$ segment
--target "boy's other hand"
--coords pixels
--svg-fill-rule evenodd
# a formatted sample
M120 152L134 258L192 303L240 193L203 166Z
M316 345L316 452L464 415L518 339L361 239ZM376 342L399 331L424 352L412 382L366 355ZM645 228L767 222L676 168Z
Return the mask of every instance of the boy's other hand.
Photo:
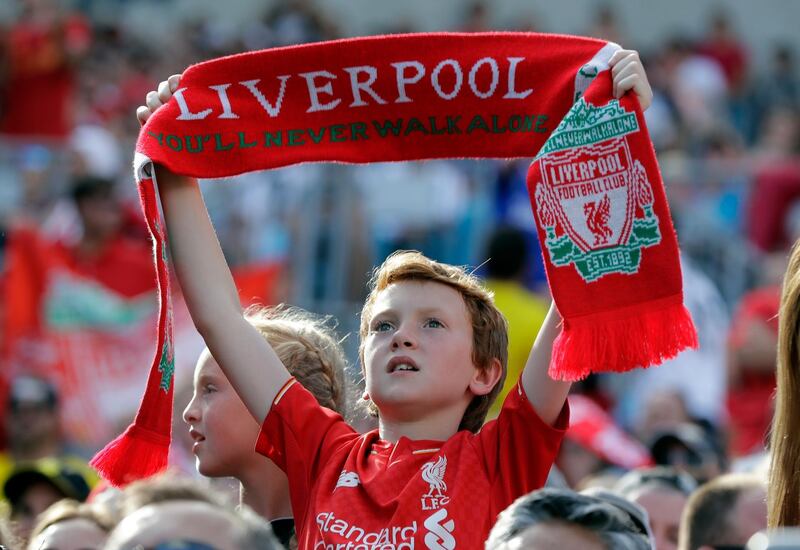
M637 51L621 49L615 52L609 62L612 71L613 83L613 94L615 98L621 98L624 93L632 89L636 93L642 110L646 110L652 102L653 93Z
M138 107L136 111L137 119L142 126L150 116L154 112L160 107L169 101L173 94L178 88L181 75L176 74L171 76L166 80L161 82L156 91L152 91L147 94L145 105Z

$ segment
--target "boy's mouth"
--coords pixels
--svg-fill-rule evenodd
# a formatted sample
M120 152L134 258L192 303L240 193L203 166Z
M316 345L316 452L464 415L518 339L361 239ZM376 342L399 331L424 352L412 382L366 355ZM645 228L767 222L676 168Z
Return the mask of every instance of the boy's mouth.
M417 372L419 369L415 362L411 358L403 356L395 357L390 360L387 366L387 372L391 374L395 372Z

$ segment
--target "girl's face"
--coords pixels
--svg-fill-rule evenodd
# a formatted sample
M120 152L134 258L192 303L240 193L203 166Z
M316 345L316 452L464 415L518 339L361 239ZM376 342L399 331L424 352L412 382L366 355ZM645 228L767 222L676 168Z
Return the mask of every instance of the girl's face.
M190 428L190 434L194 442L193 449L198 471L203 475L211 477L239 476L250 460L259 458L254 449L260 428L256 420L252 417L216 362L206 348L200 357L195 370L193 396L183 413L183 418Z

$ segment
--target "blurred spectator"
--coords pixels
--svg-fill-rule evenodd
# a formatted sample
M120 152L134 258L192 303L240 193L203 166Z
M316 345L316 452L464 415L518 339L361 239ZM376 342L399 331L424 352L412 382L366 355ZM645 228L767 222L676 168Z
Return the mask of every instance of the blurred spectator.
M737 457L762 450L765 446L765 440L772 415L772 399L775 388L775 371L777 355L778 329L778 312L780 301L780 278L786 266L786 259L783 253L774 253L766 257L762 264L762 285L750 291L743 296L734 315L729 338L729 391L727 397L727 407L729 412L731 451Z
M689 496L698 485L689 475L673 469L665 468L653 468L651 469L638 469L630 472L622 477L613 488L614 491L646 510L655 550L674 550L678 548L679 529L682 512Z
M0 100L0 133L23 138L46 138L64 140L69 135L72 123L71 119L72 97L75 86L75 66L87 51L90 43L90 26L80 15L66 12L55 0L24 0L21 17L9 30L0 43L0 63L7 68L2 88L3 96Z
M634 432L640 441L649 442L660 433L691 421L684 398L680 392L668 387L663 389L657 388L648 388L647 400L642 402L641 408L638 412L639 416L634 427ZM631 393L625 392L622 399L626 399Z
M489 10L486 4L483 0L476 0L471 3L467 9L466 16L462 29L465 32L484 32L492 30L489 14Z
M46 549L69 550L100 550L105 543L107 537L114 524L114 519L108 516L101 508L69 499L63 499L52 505L39 515L37 522L31 533L28 548L32 550Z
M120 145L115 135L108 129L98 124L81 124L74 129L70 137L70 149L74 155L73 160L72 173L76 175L92 176L109 180L113 180L119 176L123 168L127 168Z
M708 57L697 54L690 42L682 38L672 40L667 49L665 60L668 72L669 92L685 129L690 136L701 135L714 125L724 113L728 91L728 86L725 75L718 62Z
M529 353L547 314L548 304L539 296L525 288L524 283L529 265L525 235L520 230L510 227L501 227L490 236L486 254L486 278L485 285L494 295L495 304L508 321L509 344L507 373L504 385L491 408L487 419L496 417L508 392L515 386L527 361Z
M42 459L58 458L72 469L80 472L93 484L97 477L83 459L79 457L64 438L60 417L57 394L54 386L43 379L27 376L19 376L11 380L5 418L5 428L8 439L8 449L0 454L0 484L4 483L9 477L14 469Z
M641 441L650 442L657 432L670 429L683 422L698 418L717 427L724 418L724 399L726 388L726 342L729 320L726 306L713 282L698 269L685 257L681 257L685 306L689 309L698 332L699 346L697 350L688 350L654 368L633 371L620 376L609 377L605 380L617 398L617 414L623 424L636 432Z
M793 159L781 161L777 160L772 164L766 164L754 173L748 208L747 237L750 242L763 252L771 252L785 248L792 242L794 235L787 229L787 222L793 207L800 203L800 163ZM781 155L786 153L775 153Z
M717 476L726 470L727 462L726 457L715 431L711 428L704 428L696 424L688 423L682 423L669 430L656 434L650 445L651 454L656 464L662 466L669 466L688 473L698 482L702 483Z
M737 37L731 25L728 14L720 9L711 18L709 31L706 37L698 46L698 52L715 60L723 70L730 89L737 89L744 84L747 73L747 53L741 39Z
M151 327L156 314L155 281L151 248L140 215L121 201L113 182L95 177L75 179L70 189L72 220L66 217L58 240L54 241L33 228L13 232L10 247L14 257L5 278L5 325L13 329L4 333L4 357L9 366L6 373L34 372L53 380L64 397L62 412L67 437L78 444L94 449L112 436L122 418L126 424L139 399L132 386L151 359L152 349L147 343L156 339Z
M516 161L498 164L497 169L485 177L494 177L492 183L493 191L493 206L495 222L498 226L507 226L516 228L524 233L526 239L527 263L524 282L525 286L543 295L549 294L542 254L534 218L531 214L530 199L528 195L526 179L529 165L528 161Z
M279 549L278 545L267 522L246 507L235 510L197 482L165 476L132 483L125 491L124 516L109 537L105 550L126 550L137 545L148 548L168 543L170 548L222 548L234 550Z
M11 506L11 518L17 536L23 540L27 540L37 520L38 516L53 504L65 498L82 502L89 496L90 486L84 472L61 460L50 458L19 464L2 487L4 496Z
M795 63L795 53L787 43L775 47L772 53L770 71L759 93L761 94L761 104L771 106L785 106L797 108L800 101L800 84Z
M741 474L727 474L717 478L702 486L690 497L681 520L680 539L680 550L708 550L714 548L744 547L750 537L767 526L766 489L764 480L759 477Z
M648 449L618 427L610 416L600 406L584 395L573 394L569 396L570 408L570 424L556 459L556 463L570 486L574 488L585 488L588 481L586 478L602 472L608 468L613 468L625 470L645 466L652 464Z
M373 236L377 264L397 249L414 249L440 261L451 262L450 255L457 253L458 246L447 246L466 212L469 204L468 181L464 173L452 162L435 160L427 162L393 163L374 163L360 168L353 174L361 191L370 229L368 233Z
M114 184L109 180L88 176L73 181L71 194L80 219L80 237L73 242L58 242L55 251L70 270L100 283L106 288L128 298L134 297L155 290L155 280L152 263L152 253L138 215L127 209L118 196Z
M613 503L609 500L561 489L541 489L519 498L501 513L486 542L486 550L509 550L519 548L535 550L548 550L554 548L580 548L586 550L647 550L651 548L649 538L642 521L644 514L634 508Z
M586 36L597 38L615 43L624 47L628 42L624 38L619 26L617 14L610 4L602 4L596 10L594 20L592 25L588 31Z

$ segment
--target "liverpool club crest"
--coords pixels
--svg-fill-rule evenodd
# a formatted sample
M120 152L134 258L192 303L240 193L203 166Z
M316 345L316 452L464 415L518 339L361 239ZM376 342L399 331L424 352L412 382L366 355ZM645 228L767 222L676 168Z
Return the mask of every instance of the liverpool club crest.
M603 107L595 107L580 99L548 140L537 157L542 180L536 186L535 194L538 222L546 233L545 244L553 265L561 267L573 264L585 282L592 282L610 273L633 274L639 270L642 248L658 244L661 240L657 217L653 211L653 194L643 164L632 158L625 136L639 130L636 115L623 109L616 100Z

